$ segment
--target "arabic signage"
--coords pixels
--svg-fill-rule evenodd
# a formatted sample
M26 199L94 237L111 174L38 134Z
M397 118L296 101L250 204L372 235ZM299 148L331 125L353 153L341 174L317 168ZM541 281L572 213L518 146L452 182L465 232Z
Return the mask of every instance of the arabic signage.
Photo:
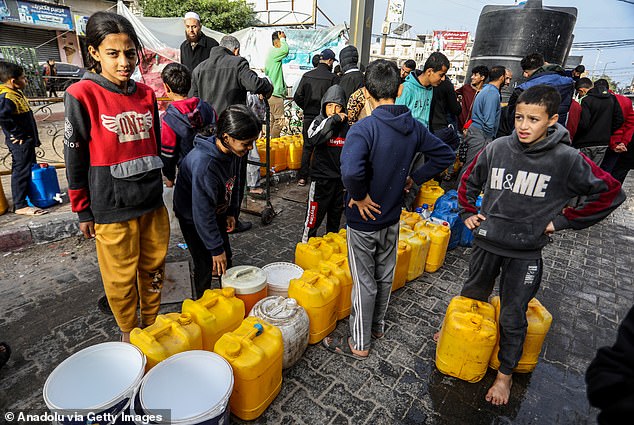
M74 26L70 8L53 4L35 2L18 0L12 1L0 0L0 20L44 27L53 29L66 30L73 30Z
M466 50L467 43L469 36L469 32L459 31L433 31L433 37L432 48L436 51L442 51L451 50L462 51Z

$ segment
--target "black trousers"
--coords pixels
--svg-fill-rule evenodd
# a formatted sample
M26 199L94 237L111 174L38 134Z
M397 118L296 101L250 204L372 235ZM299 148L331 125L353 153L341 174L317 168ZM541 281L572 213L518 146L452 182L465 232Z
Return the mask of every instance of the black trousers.
M179 222L182 233L193 261L193 270L192 293L195 299L199 299L203 294L206 289L211 289L213 265L212 256L199 236L194 224L179 218ZM232 267L232 253L226 228L226 216L217 216L217 221L220 233L223 240L223 246L227 259L227 268Z
M26 199L28 193L31 180L31 171L32 167L36 162L35 143L31 140L25 141L21 144L12 143L10 140L6 140L6 144L10 152L12 160L12 165L11 184L13 204L15 210L23 208L28 206Z
M311 160L314 148L307 146L308 137L307 133L310 126L314 118L304 119L302 132L303 138L304 143L303 144L301 164L300 169L298 172L298 178L301 179L307 180L309 175L310 166Z
M469 267L469 276L463 287L461 295L473 299L488 302L488 298L493 290L496 278L501 273L499 289L500 297L500 310L499 325L500 333L498 358L501 364L499 371L505 374L510 374L517 365L522 354L524 341L528 326L526 315L529 301L535 296L540 286L543 269L542 259L521 259L499 256L483 249L475 245L472 250Z
M344 207L344 187L341 179L312 179L310 186L306 217L302 239L304 243L311 237L315 236L324 219L327 214L326 228L326 232L338 232Z

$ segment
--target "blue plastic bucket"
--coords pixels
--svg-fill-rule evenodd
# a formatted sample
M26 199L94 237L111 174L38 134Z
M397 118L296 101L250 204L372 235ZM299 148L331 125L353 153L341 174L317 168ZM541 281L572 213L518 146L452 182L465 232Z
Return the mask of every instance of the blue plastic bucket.
M43 395L46 405L57 417L56 422L65 425L79 425L92 423L95 417L114 417L126 411L141 382L144 373L146 360L142 352L135 345L119 342L107 342L86 348L72 355L57 366L46 380L43 391ZM92 412L89 416L81 412ZM102 422L113 423L114 421Z
M60 191L59 184L55 167L44 163L32 165L31 180L28 193L27 202L30 206L34 206L40 208L47 208L59 202L56 199Z
M229 401L234 385L233 371L229 363L222 357L216 353L200 350L191 350L174 355L161 362L149 371L142 381L133 407L135 415L151 417L165 416L165 411L169 409L170 417L151 423L160 424L191 425L220 425L229 423Z

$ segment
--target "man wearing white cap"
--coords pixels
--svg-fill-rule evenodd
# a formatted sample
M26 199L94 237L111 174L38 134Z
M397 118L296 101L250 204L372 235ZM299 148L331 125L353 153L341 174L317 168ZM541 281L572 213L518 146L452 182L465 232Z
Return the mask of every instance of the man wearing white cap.
M187 12L184 17L186 40L182 43L180 47L181 63L187 67L191 71L200 63L208 58L212 47L220 45L215 39L207 36L203 33L199 15L194 12Z

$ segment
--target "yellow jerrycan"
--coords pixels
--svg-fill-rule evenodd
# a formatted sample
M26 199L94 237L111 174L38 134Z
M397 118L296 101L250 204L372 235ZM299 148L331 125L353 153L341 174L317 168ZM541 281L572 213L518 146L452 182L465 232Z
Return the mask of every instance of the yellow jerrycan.
M414 231L418 233L423 233L427 235L431 242L425 266L425 272L435 272L443 265L445 258L450 238L451 232L448 225L443 225L425 221L421 221L414 226Z
M397 258L393 281L392 284L392 292L397 290L404 286L407 280L407 275L410 261L412 253L412 248L407 242L403 241L398 241L397 252Z
M343 236L339 233L329 232L323 236L323 240L327 242L333 249L333 253L339 253L347 255L347 242L345 234Z
M230 400L230 408L232 413L241 419L249 421L255 419L261 415L276 397L282 387L283 339L281 331L276 327L257 317L248 316L235 331L224 334L217 342L213 351L228 361L233 369L234 379L234 385Z
M444 194L444 190L440 187L437 181L433 180L429 180L422 185L415 199L414 204L415 207L422 207L423 204L427 204L429 208L427 209L431 212L433 211L435 203L438 198Z
M430 240L427 234L419 233L402 226L399 230L399 240L407 243L411 248L411 253L410 260L408 264L407 281L411 281L421 276L425 270L425 266L430 249Z
M266 159L266 143L263 139L261 140L259 139L256 143L256 149L257 149L260 160L261 163L265 163ZM266 175L266 167L262 166L261 168L260 166L260 176L263 176L262 177ZM273 166L273 162L272 151L271 153L271 164L269 165Z
M440 372L470 382L477 382L483 378L486 373L489 361L497 340L497 326L495 320L495 309L491 304L460 296L452 299L446 311L436 348L436 365Z
M311 237L307 243L299 243L296 245L295 256L295 264L296 264L305 270L318 269L320 261L328 260L334 252L334 248L320 237Z
M136 328L131 331L130 336L130 342L141 350L145 355L147 359L146 366L146 371L148 371L162 361L175 354L190 350L198 350L202 349L202 336L200 327L192 320L192 316L188 313L169 313L169 314L157 316L155 323L144 329Z
M288 155L287 160L288 164L288 168L292 170L297 170L301 168L301 160L303 145L301 142L294 139L288 146Z
M324 274L311 270L306 270L299 279L292 279L289 284L288 297L296 299L299 305L305 309L309 318L309 344L316 344L329 334L335 329L337 321L337 303L340 292L340 284L337 278L331 275L329 271Z
M276 153L276 163L275 168L277 172L285 170L288 168L287 155L288 157L288 147L282 139L278 139L276 145L277 150Z
M526 315L528 324L522 355L517 366L513 371L520 373L528 373L533 371L537 365L540 353L546 336L552 323L552 316L542 304L534 297L529 303ZM499 337L489 362L490 367L497 370L501 364L498 359L499 345ZM500 298L498 296L491 298L491 304L494 306L496 315L496 323L499 324L500 304Z
M349 316L351 308L352 279L348 263L347 257L342 254L333 254L329 260L320 262L320 273L325 274L324 269L339 280L340 286L340 293L338 297L336 312L337 312L337 320L341 320Z
M403 209L401 213L400 220L403 223L409 227L413 229L416 224L417 223L422 220L421 216L418 213L414 212L409 212Z
M216 342L224 333L235 330L241 324L245 314L245 307L244 302L235 296L235 289L231 287L227 287L222 289L209 289L205 290L202 297L196 301L189 299L184 300L182 304L182 312L190 314L194 322L200 326L202 334L202 349L212 351Z

